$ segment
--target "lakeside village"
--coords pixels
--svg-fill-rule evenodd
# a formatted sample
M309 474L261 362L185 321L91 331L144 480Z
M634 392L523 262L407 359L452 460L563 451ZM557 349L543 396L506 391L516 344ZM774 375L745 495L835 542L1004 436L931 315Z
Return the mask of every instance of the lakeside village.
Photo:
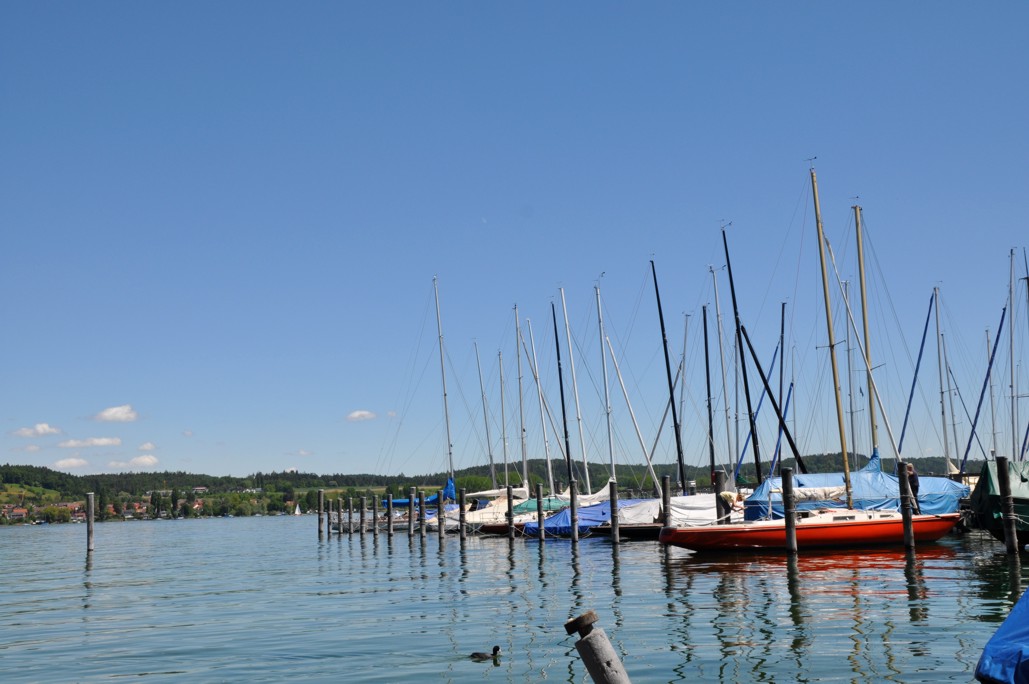
M244 478L211 476L176 472L152 473L130 473L77 476L44 467L9 465L0 466L0 524L47 524L86 522L86 492L96 492L96 521L179 519L183 518L269 516L318 511L318 489L324 490L327 498L381 500L388 494L403 498L412 487L429 495L441 489L448 476L438 473L421 476L331 475L290 472L252 475ZM473 491L492 488L488 465L455 472L455 487ZM626 466L619 478L619 490L628 499L652 487L643 477L644 467ZM814 473L838 471L839 453L803 457ZM711 491L711 477L704 467L687 466L687 477L698 491ZM923 475L946 474L946 466L942 458L911 459ZM528 463L530 486L546 481L546 462L532 458ZM736 484L746 487L755 476L752 465L744 465ZM603 466L590 464L590 475L596 482L604 482L609 475ZM658 478L670 474L675 482L676 466L653 464ZM883 458L883 471L892 472L893 462ZM868 458L857 455L855 466L860 467ZM981 463L970 464L970 472L978 472ZM793 466L789 459L782 466Z

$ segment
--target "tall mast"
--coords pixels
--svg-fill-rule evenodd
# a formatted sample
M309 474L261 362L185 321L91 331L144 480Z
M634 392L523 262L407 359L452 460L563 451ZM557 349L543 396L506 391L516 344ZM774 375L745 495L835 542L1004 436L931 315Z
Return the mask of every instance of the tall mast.
M835 344L831 305L825 256L825 241L821 217L816 175L813 166L810 171L814 202L814 206L823 288L823 293L834 387L840 440L843 463L848 508L853 508L853 499L851 487L849 462L841 396L841 390Z
M451 433L450 427L447 395L446 380L444 357L444 343L442 331L439 299L437 277L435 275L433 281L435 299L437 323L439 339L439 347L441 371L444 414L446 430L447 453L448 457L449 477L453 480L454 474Z
M502 446L504 466L504 486L509 486L509 478L508 467L509 463L508 454L508 445L506 423L505 394L505 387L502 356L502 351L498 351L498 359L500 390L501 419L502 437ZM528 486L523 483L527 490L528 492ZM496 488L496 483L493 487Z
M565 445L565 457L569 487L571 490L571 483L574 479L567 422L563 383L563 377L560 350L560 340L557 323L556 314L556 307L552 301L552 318L555 341L557 367L559 383L559 390L561 402L563 434Z
M785 354L785 348L784 344L785 336L785 328L786 302L781 302L780 330L779 353L780 357L779 390L778 399L779 405L784 407L784 412L786 409L784 402L784 394ZM781 476L782 460L779 456L779 447L777 443L776 453L779 473Z
M949 441L947 434L947 421L945 395L944 380L944 358L942 340L942 335L940 325L940 311L939 288L934 286L935 318L937 338L938 362L938 372L940 392L940 403L941 423L943 439L944 455L948 471L948 475L951 471L952 465L950 460Z
M487 447L487 451L489 459L492 486L493 490L497 488L496 472L490 432L489 421L488 405L482 377L480 360L477 342L473 343L475 352L482 404L483 408Z
M727 269L730 285L730 290L735 321L737 347L739 356L739 367L742 373L743 385L748 414L748 418L757 480L759 484L763 481L760 459L760 454L755 417L750 396L746 362L743 353L743 344L740 330L741 326L727 243L726 232L723 228L722 233Z
M522 460L522 485L529 490L530 486L528 478L527 451L527 444L525 423L523 389L523 376L521 358L521 348L524 344L521 331L517 304L514 309L516 328L516 359L519 413L520 439L520 444Z
M573 395L576 413L576 418L580 440L581 456L585 473L586 493L592 493L589 470L586 454L583 424L581 414L574 359L572 339L569 323L564 288L559 288L562 302L563 312L573 389Z
M732 446L731 409L728 400L728 390L724 344L723 320L720 308L716 274L712 266L708 266L713 281L719 355L721 368L723 401L725 406L725 417L727 452L734 462L735 456Z
M995 459L997 452L997 435L994 385L993 376L991 372L989 375L989 386L991 419L991 457ZM991 359L991 343L988 327L986 333L986 353L988 361Z
M859 276L861 300L863 316L863 329L866 370L867 376L871 376L872 365L870 347L870 340L864 259L863 238L860 206L856 205L853 208L855 217L857 248L859 267ZM870 390L868 395L872 450L872 456L878 455L878 446L877 414L875 408L875 400ZM868 382L868 387L872 383Z
M852 365L852 346L850 342L850 330L849 326L845 326L845 343L847 363L848 391L848 408L852 450L856 451L857 447L857 436L855 422L855 412L853 404L853 393L854 377ZM844 299L848 301L850 296L849 291L850 281L844 281Z
M549 441L545 417L544 401L535 348L533 331L531 321L527 318L527 325L529 333L531 352L532 356L531 361L531 368L537 389L542 435L544 442L544 446L549 490L552 495L556 494L551 463Z
M716 469L716 462L714 442L713 416L711 386L709 355L708 326L707 305L702 305L703 321L704 350L705 360L705 373L707 402L708 424L708 441L709 447L711 483L714 487Z
M952 433L956 451L959 447L959 443L957 428L957 418L954 405L954 392L951 383L951 378L945 335L941 330L940 339L942 344L945 374L946 375L947 391L950 408Z
M1012 449L1010 458L1014 461L1019 459L1017 416L1017 402L1015 362L1015 310L1014 294L1015 272L1015 249L1010 249L1010 258L1009 298L1012 315L1009 325L1010 353L1010 373L1011 437Z
M611 476L612 480L617 481L616 475L613 443L612 414L608 377L606 354L604 346L605 335L599 286L595 286L599 330L600 336L600 349L602 357L602 370L604 393L608 446Z
M605 341L611 356L613 366L623 394L638 440L647 463L647 467L656 496L660 498L661 492L661 483L653 469L651 454L647 448L634 413L626 387L618 365L617 358L609 337L605 337ZM663 415L659 425L663 425L668 410ZM655 449L658 441L655 438ZM660 426L657 434L660 435Z
M675 397L668 349L668 345L656 274L654 260L650 260L651 265L657 303L665 359L666 371L675 437L681 491L685 492L686 485L685 468L678 413L675 406Z

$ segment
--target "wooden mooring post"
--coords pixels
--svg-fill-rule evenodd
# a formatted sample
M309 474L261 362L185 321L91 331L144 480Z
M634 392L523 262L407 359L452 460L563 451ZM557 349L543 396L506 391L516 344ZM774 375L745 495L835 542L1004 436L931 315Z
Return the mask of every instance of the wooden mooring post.
M1001 504L1004 539L1007 554L1018 554L1018 539L1014 503L1010 483L1010 474L1008 466L1008 457L998 457L996 458L997 480Z
M412 486L409 490L408 505L408 536L413 538L415 527L415 513L414 504L416 493L416 489Z
M507 526L507 533L508 539L513 540L515 537L515 532L513 506L513 487L509 484L506 488L507 506L506 518Z
M731 507L727 506L723 500L721 495L725 490L725 471L715 471L713 484L714 488L716 509L716 524L728 524L731 513Z
M577 544L579 539L578 528L577 486L577 480L571 479L569 483L570 505L570 526L571 540L573 544Z
M371 500L372 505L371 528L371 532L377 537L379 527L378 498L373 496Z
M796 531L796 508L794 492L793 472L791 468L783 468L781 473L782 491L782 495L784 510L786 541L786 550L788 554L796 554L798 550Z
M344 532L344 500L342 496L337 499L337 516L339 524L338 531L338 537L341 538Z
M392 538L394 534L394 520L393 497L392 493L387 493L386 506L387 528L387 537Z
M566 622L564 626L568 635L578 632L580 638L574 645L595 684L630 684L630 680L622 662L603 629L592 627L599 619L596 613L591 610Z
M662 477L662 505L663 525L667 527L671 526L671 513L670 509L671 497L671 482L669 474Z
M459 538L462 540L466 539L466 489L462 487L459 491L459 499L458 503L459 509Z
M442 490L438 490L437 495L437 514L438 536L441 541L444 538L446 521L445 517L444 494Z
M94 550L94 527L95 513L94 492L87 493L86 510L87 532L87 554L91 554Z
M611 540L616 546L619 542L618 496L617 482L612 479L609 483L609 493L611 512Z
M418 518L419 536L424 540L426 536L426 523L425 496L424 491L418 491Z
M367 501L365 496L361 496L359 500L360 501L359 518L359 535L364 536L366 529L366 515Z
M324 535L325 501L325 489L318 489L318 534L320 538Z
M538 531L539 529L538 537L540 541L544 541L546 536L543 523L544 521L544 503L541 483L537 483L535 491L536 496Z
M913 503L906 463L898 459L897 463L899 487L899 492L901 503L901 507L904 542L905 548L910 549L914 549L915 545L912 516Z

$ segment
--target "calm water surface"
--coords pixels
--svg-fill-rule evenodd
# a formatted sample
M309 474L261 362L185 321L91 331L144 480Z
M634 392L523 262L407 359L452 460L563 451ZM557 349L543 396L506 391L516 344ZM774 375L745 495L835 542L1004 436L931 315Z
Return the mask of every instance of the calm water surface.
M0 678L6 682L88 682L129 680L213 682L354 681L590 681L562 623L592 608L635 682L969 682L982 649L1029 579L1029 571L1005 558L1003 546L974 534L920 547L914 561L902 553L803 554L793 564L776 555L701 557L648 542L623 543L616 551L606 539L584 539L576 548L563 540L448 539L374 536L318 538L315 516L97 524L95 553L87 560L84 525L0 527L3 599L0 603ZM498 664L469 661L471 651L489 651L495 643L504 650Z

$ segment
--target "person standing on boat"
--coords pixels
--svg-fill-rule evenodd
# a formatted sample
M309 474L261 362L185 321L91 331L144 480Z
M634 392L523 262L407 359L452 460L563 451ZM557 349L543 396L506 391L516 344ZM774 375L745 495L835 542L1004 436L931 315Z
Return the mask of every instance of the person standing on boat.
M916 515L917 514L921 514L920 507L918 500L919 484L919 477L912 463L907 463L907 470L909 487L912 497L912 507Z
M742 511L744 498L741 492L723 491L720 495L725 503L727 510L734 511Z

